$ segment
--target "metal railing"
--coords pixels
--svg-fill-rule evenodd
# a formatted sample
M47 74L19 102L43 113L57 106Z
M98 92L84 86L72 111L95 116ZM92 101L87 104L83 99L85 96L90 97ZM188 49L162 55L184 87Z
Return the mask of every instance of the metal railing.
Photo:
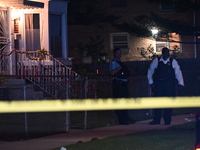
M15 58L16 64L16 66L15 75L19 76L21 79L25 79L32 83L36 84L44 91L53 97L56 98L56 93L57 93L56 89L59 86L59 89L61 89L63 85L61 84L57 84L57 87L55 86L51 86L52 84L50 83L55 82L59 82L65 81L69 83L72 82L72 78L74 81L74 79L79 77L77 73L71 70L72 69L61 62L61 61L55 58L51 55L47 53L48 52L44 50L30 51L14 50L7 54L3 53L1 54L2 60L1 66L3 66L2 70L0 71L4 74L5 72L5 68L6 64L5 64L7 61L4 60L8 60L11 58ZM9 65L7 64L8 69ZM65 86L64 89L66 88Z
M72 79L78 78L78 74L65 65L60 61L47 53L46 51L42 50L38 50L36 51L18 51L17 54L17 74L33 83L40 83L39 86L42 89L47 93L56 98L56 87L54 86L52 87L50 83L62 81L71 82L71 78ZM62 84L57 84L57 86L61 86L58 88L62 88Z

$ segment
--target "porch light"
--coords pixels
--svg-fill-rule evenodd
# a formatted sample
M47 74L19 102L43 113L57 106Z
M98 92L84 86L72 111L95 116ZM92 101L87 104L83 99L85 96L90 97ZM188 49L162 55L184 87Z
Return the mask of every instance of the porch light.
M200 145L197 145L195 149L196 150L200 150Z
M151 29L153 39L154 41L157 37L159 30L158 29L154 27L154 28Z
M16 19L19 21L20 20L21 12L18 10L14 10L11 15L12 15L13 20Z
M153 36L157 34L158 33L158 29L154 28L152 28L151 31Z

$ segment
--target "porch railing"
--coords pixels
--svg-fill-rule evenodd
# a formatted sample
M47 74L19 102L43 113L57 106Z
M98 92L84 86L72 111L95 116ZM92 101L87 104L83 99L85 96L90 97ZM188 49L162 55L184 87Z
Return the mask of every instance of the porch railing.
M21 78L28 80L28 81L36 84L37 82L37 86L50 95L55 98L56 98L56 88L57 88L61 89L63 85L60 84L51 84L57 82L63 82L64 81L70 85L70 82L75 79L78 78L78 74L75 72L69 67L64 64L59 60L55 58L44 50L30 51L14 50L10 53L5 55L5 53L1 55L2 59L1 59L4 64L0 64L5 67L5 63L10 61L6 61L4 60L9 60L11 58L15 58L16 62L16 71L15 69L16 74L15 75L19 76ZM5 69L4 71L2 67L2 73L5 73ZM65 84L63 88L66 89L66 86ZM6 65L9 66L9 64Z
M73 80L78 77L78 74L65 65L60 61L49 54L44 50L39 50L37 51L17 51L17 75L21 76L21 77L26 79L33 83L37 83L37 85L47 93L56 98L56 88L54 84L50 84L53 82L66 81L66 83L67 83ZM56 86L59 86L59 90L63 86L61 84L57 84ZM66 84L64 88L65 90L66 86Z

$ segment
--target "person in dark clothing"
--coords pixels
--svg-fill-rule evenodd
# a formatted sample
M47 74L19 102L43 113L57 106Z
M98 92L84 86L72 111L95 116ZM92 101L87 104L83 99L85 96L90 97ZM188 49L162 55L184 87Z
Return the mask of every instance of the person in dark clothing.
M154 59L150 65L149 69L148 70L147 76L149 84L153 92L155 97L172 97L176 96L176 80L178 81L179 89L182 90L184 86L183 75L182 77L182 72L178 63L175 59L171 58L170 57L169 53L169 49L165 47L165 48L162 49L162 56ZM160 124L162 115L162 109L154 109L154 116L153 121L149 122L150 125ZM164 125L170 125L171 121L172 109L170 108L168 109L164 109L163 114L164 121Z
M109 66L110 73L113 77L113 83L112 81L113 91L113 98L128 98L129 96L128 84L128 80L129 72L127 68L122 62L120 59L121 57L121 51L119 48L115 48L114 51L114 57L110 63ZM119 122L119 124L126 125L135 123L135 121L130 119L128 114L127 110L116 110L116 112Z

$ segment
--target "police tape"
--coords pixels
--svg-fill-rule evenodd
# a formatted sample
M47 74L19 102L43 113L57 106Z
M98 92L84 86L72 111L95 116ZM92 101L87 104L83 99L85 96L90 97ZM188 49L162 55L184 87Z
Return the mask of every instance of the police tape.
M82 111L105 110L109 110L130 109L142 109L163 108L183 108L200 107L200 97L144 97L140 98L125 98L115 99L111 98L105 99L79 99L57 100L41 100L19 101L0 101L0 113L9 113L30 112L42 112L75 111Z

